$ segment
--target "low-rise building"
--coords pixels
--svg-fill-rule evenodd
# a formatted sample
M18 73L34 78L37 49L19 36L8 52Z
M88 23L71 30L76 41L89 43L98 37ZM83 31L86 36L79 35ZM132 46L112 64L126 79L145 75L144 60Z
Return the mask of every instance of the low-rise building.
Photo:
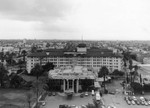
M89 70L85 67L81 66L77 66L71 67L72 66L67 66L65 67L59 68L49 71L49 78L50 82L49 80L50 87L58 91L62 91L67 93L69 91L73 91L71 92L76 93L80 90L86 89L85 88L85 84L86 86L85 82L86 80L86 84L88 81L88 89L90 86L94 86L94 81L96 77L94 73L92 72L94 71Z

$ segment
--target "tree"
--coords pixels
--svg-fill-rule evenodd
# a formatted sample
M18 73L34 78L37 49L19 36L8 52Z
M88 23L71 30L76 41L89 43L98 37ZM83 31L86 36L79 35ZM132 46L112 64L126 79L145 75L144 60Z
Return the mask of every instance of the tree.
M42 81L38 80L37 80L33 82L32 85L32 89L33 91L36 95L36 101L37 105L39 101L39 96L42 92L43 94L44 88L43 90L44 83Z
M24 87L24 86L26 82L22 77L14 73L13 72L10 76L10 81L11 87L15 88L19 88Z
M104 85L104 90L106 90L105 85L105 79L107 74L108 76L109 71L107 67L105 66L103 66L100 70L98 74L98 77L103 77L104 79L104 83L103 81Z
M44 66L42 66L44 70L44 71L48 71L54 69L55 65L51 62L47 62Z
M48 43L46 43L46 47L49 48L50 46L50 44Z
M29 108L31 108L31 104L33 96L34 95L30 92L32 91L26 93L26 100L29 106Z
M24 64L26 62L25 59L25 57L27 53L24 49L22 52L23 60Z
M43 72L43 69L41 65L39 64L35 64L35 65L31 70L30 75L36 76L37 80L38 80L39 76L41 76Z
M31 71L32 74L36 75L36 80L35 87L36 93L35 91L37 98L37 102L38 104L39 91L39 76L43 74L42 73L43 70L40 64L36 64L32 70ZM42 88L43 88L43 87L42 86Z
M129 59L129 68L131 73L133 67L132 64L133 64L132 59Z
M113 73L110 74L115 75L123 76L124 74L124 72L120 71L117 69L116 68L113 72Z
M6 80L10 80L8 78L7 72L8 74L8 72L5 68L1 62L0 65L0 86L3 87L4 87L4 83Z
M33 53L37 52L37 46L33 45L31 48L31 53Z
M134 67L133 80L134 83L136 76L138 76L138 71L137 73L138 69L138 66L136 64Z

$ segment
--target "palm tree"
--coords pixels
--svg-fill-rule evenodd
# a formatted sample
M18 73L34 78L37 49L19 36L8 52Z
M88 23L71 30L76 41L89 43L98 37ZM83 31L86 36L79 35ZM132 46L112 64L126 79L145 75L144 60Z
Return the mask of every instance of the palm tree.
M27 92L26 95L26 100L29 106L29 108L31 108L31 104L33 96L34 95L30 92Z
M107 74L108 76L109 71L107 67L105 66L103 66L100 70L98 74L98 77L103 77L104 81L103 84L104 82L104 92L106 90L105 85L105 79Z
M37 64L36 64L32 70L31 70L34 75L35 73L36 77L36 81L35 85L36 91L36 97L37 95L36 99L37 97L37 102L38 104L39 92L39 76L40 76L43 69L42 69L41 65Z
M129 68L131 73L133 66L132 67L133 62L132 64L132 59L129 59Z
M134 68L135 69L133 75L133 83L135 80L136 76L138 76L138 71L137 73L138 67L139 66L135 65Z
M25 57L27 53L24 49L22 52L23 60L24 64L25 62Z
M1 62L0 64L0 86L3 87L4 87L4 81L9 79L8 78L7 76L9 76L7 74L8 72L5 68Z

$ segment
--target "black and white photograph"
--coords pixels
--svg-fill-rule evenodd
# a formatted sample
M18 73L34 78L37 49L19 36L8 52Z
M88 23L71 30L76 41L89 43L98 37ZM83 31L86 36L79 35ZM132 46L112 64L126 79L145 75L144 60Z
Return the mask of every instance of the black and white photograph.
M150 106L150 0L0 0L0 108L149 108Z

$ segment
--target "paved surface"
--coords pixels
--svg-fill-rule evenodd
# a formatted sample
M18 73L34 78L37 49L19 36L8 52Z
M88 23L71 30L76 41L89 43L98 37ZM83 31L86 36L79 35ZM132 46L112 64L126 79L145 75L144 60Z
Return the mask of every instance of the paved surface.
M150 106L136 105L128 105L124 99L125 94L122 94L122 86L120 84L121 80L117 80L107 84L107 87L109 91L116 91L117 88L118 93L114 95L108 94L103 95L103 97L102 97L106 106L111 105L117 106L115 107L118 108L150 108ZM76 105L78 106L83 105L87 105L89 103L93 103L93 97L91 95L83 98L80 98L80 96L76 96L71 99L68 100L66 97L67 96L62 96L58 95L56 96L48 96L46 99L46 105L42 108L59 108L60 103L61 104ZM150 100L150 93L146 94L144 96L149 98ZM143 96L141 95L135 95L138 97Z
M42 108L59 108L59 105L63 104L72 105L80 106L81 105L87 105L89 103L93 103L92 96L89 96L81 98L80 96L76 96L71 99L67 99L66 96L62 96L59 95L55 96L51 96L47 97L46 101L46 105Z
M114 95L110 94L106 94L103 96L103 100L104 100L106 106L111 105L117 106L115 107L117 108L150 108L150 106L136 105L128 105L124 99L125 95L123 94L122 93L122 86L119 84L123 81L120 80L116 81L111 82L113 83L107 84L107 86L108 90L111 91L116 91L117 88L118 93ZM143 96L146 97L150 99L150 94L148 93ZM139 95L135 95L138 97L142 96L144 95L137 94Z

